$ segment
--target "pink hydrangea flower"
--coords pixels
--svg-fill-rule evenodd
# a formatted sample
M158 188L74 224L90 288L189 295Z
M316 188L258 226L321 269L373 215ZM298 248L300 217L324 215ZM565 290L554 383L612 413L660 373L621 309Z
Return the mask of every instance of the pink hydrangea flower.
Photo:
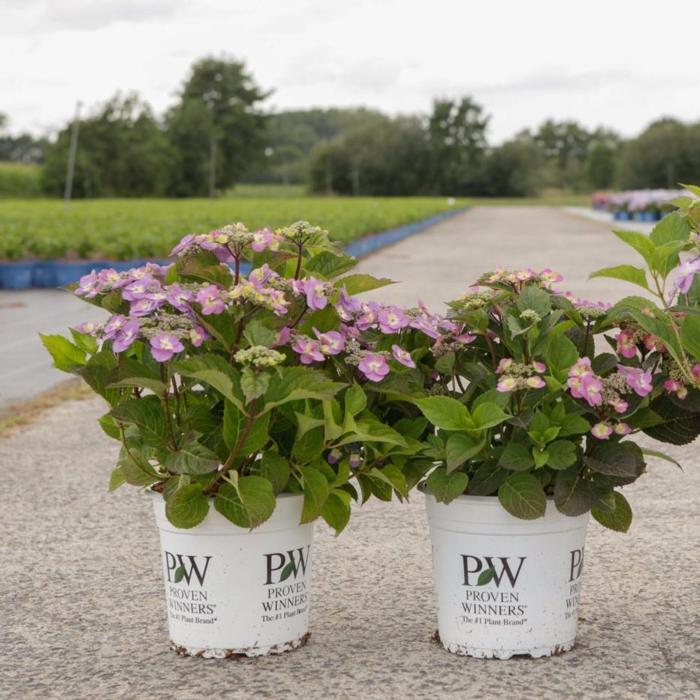
M274 251L275 250L279 249L279 237L274 234L271 230L265 228L258 231L253 234L253 240L250 247L256 252L262 252L267 249Z
M360 302L349 295L344 287L340 291L339 301L336 305L336 310L343 321L347 322L351 321L356 313L360 310L361 306Z
M605 422L600 422L591 427L591 434L599 440L603 440L608 439L612 435L613 431L613 427L609 424Z
M289 342L291 335L291 328L285 326L278 331L275 341L272 343L272 347L279 347L285 345Z
M129 301L137 301L145 298L148 293L157 289L160 289L160 283L151 277L146 275L133 281L123 288L122 298Z
M209 336L207 332L201 326L197 325L190 329L189 334L191 343L195 347L200 347L203 343Z
M140 328L139 321L134 319L126 322L115 337L112 348L115 353L119 353L129 348L137 338L139 334Z
M385 356L377 353L367 353L358 364L358 368L363 375L369 380L375 382L381 381L390 371L390 369Z
M204 287L197 292L196 300L201 306L201 311L203 315L220 314L225 310L226 306L220 294L220 289L216 286L211 284Z
M326 286L324 282L313 277L309 277L304 280L304 290L306 297L306 302L308 307L313 310L321 310L325 308L328 302L326 295Z
M141 317L148 316L161 306L162 302L147 298L142 298L133 302L130 307L130 315L136 317Z
M601 379L595 375L591 374L582 378L582 386L581 388L583 396L582 396L588 403L592 407L598 406L602 404L602 391L603 385Z
M517 388L517 380L513 377L504 377L498 381L496 390L502 393L507 393L513 391Z
M164 332L159 332L150 339L151 353L155 360L159 362L164 362L170 360L174 354L184 351L184 347L178 337L170 333Z
M628 408L628 402L619 397L614 397L608 400L608 404L618 413L625 413Z
M637 354L637 346L635 340L635 335L633 331L627 330L626 329L620 331L616 338L616 350L619 355L626 358L634 358Z
M534 369L537 373L542 374L546 372L546 366L543 362L535 361L532 364L532 365Z
M409 325L412 328L421 332L425 335L436 340L440 338L440 333L437 328L437 322L432 318L425 316L419 316L410 320Z
M513 358L502 358L499 362L496 369L496 374L501 374L507 370L513 363Z
M642 369L629 367L622 365L617 365L618 371L622 374L630 388L641 397L648 395L653 390L651 372L646 372Z
M166 298L169 304L182 313L187 313L190 309L189 305L195 298L194 294L191 290L183 289L179 284L175 283L167 288Z
M362 303L360 307L360 314L356 317L355 322L356 327L361 331L367 330L378 322L379 305L373 302L368 303Z
M319 342L308 337L304 336L298 336L293 343L292 348L299 356L300 362L307 365L318 361L323 361L325 358L321 351Z
M389 306L380 308L377 317L380 331L385 334L392 334L400 332L404 328L408 326L409 321L402 309L394 306Z
M539 274L540 279L548 286L563 281L563 275L559 274L548 268L541 271Z
M681 263L676 270L678 276L676 284L679 291L684 294L687 294L691 287L696 273L700 272L700 258L697 258Z
M397 344L392 344L392 354L393 358L403 365L410 368L415 368L416 366L414 361L411 356L409 352L403 349Z
M80 333L92 335L96 333L99 327L99 324L92 322L82 322L74 327L75 330Z
M124 315L116 314L111 316L104 328L104 339L114 339L118 332L121 331L127 322L127 319Z
M170 256L173 257L186 250L191 244L195 238L195 234L186 234L176 246L174 246L170 253Z
M687 398L688 391L684 384L678 380L666 379L663 384L663 388L669 393L675 393L678 398L683 399Z
M314 333L318 339L321 352L325 355L337 355L342 352L345 346L345 339L342 334L336 331L330 331L323 333L314 328Z
M536 376L531 376L526 379L526 384L529 388L538 389L545 388L546 384L543 378L535 375Z
M614 432L618 435L624 436L629 434L632 432L632 428L628 424L624 422L618 422L614 428Z
M77 287L74 291L74 294L78 296L84 296L87 298L94 298L99 293L100 287L98 281L98 277L95 271L81 277Z

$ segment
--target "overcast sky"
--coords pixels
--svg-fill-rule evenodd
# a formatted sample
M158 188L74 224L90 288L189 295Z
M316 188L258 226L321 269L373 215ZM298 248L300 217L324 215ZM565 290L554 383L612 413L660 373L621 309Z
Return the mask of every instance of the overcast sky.
M661 114L700 120L700 0L588 0L576 3L565 0L339 0L0 0L0 111L9 115L12 131L30 130L39 133L62 125L72 114L77 99L91 106L121 90L136 89L159 113L171 103L191 63L200 56L226 54L245 61L262 88L275 90L267 105L272 109L365 105L391 112L427 112L435 95L473 94L492 116L489 138L496 143L548 117L576 119L589 126L604 124L632 136Z

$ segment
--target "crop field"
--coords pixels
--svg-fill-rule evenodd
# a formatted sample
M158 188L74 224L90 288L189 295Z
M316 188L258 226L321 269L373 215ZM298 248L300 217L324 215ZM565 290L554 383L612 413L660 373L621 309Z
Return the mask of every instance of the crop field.
M205 232L232 222L242 221L252 230L266 226L276 228L302 219L328 229L333 239L342 243L369 234L422 219L463 204L463 200L451 205L445 197L384 198L270 197L234 196L215 200L203 199L111 199L75 201L66 207L62 201L45 199L0 199L0 260L82 258L124 260L136 258L165 257L176 242L185 234Z
M0 200L4 197L31 197L38 196L41 191L40 183L41 179L41 170L40 166L28 164L0 161Z

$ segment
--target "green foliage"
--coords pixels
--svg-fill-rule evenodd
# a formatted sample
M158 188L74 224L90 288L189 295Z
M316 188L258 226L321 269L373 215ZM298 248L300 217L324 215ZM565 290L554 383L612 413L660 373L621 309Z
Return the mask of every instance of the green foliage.
M0 200L0 257L13 259L28 256L40 258L64 257L103 258L118 260L165 257L182 236L193 231L202 232L216 228L228 221L247 221L252 230L265 227L277 228L291 221L309 218L333 232L333 239L340 243L346 243L367 234L389 229L428 217L448 209L449 205L444 198L374 198L338 199L297 197L269 199L251 197L242 199L193 200L123 200L105 199L91 202L75 201L68 210L60 201L44 200Z

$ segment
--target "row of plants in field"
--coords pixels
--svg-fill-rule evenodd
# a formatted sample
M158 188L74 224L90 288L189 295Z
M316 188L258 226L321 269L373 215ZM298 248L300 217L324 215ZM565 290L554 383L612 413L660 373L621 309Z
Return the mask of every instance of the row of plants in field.
M0 198L5 197L16 197L39 196L41 193L41 169L38 165L10 162L0 162Z
M345 243L362 236L425 218L453 207L445 198L368 198L340 199L299 197L279 199L97 200L71 203L67 208L62 202L47 200L20 201L14 200L0 201L0 260L39 259L90 259L127 260L139 258L164 258L179 238L188 233L211 230L231 220L245 220L253 228L276 228L289 221L310 218L332 231L335 242Z
M658 221L666 214L674 210L677 204L676 200L689 194L688 190L650 189L632 190L618 192L595 192L592 197L592 207L597 210L611 212L616 220Z

